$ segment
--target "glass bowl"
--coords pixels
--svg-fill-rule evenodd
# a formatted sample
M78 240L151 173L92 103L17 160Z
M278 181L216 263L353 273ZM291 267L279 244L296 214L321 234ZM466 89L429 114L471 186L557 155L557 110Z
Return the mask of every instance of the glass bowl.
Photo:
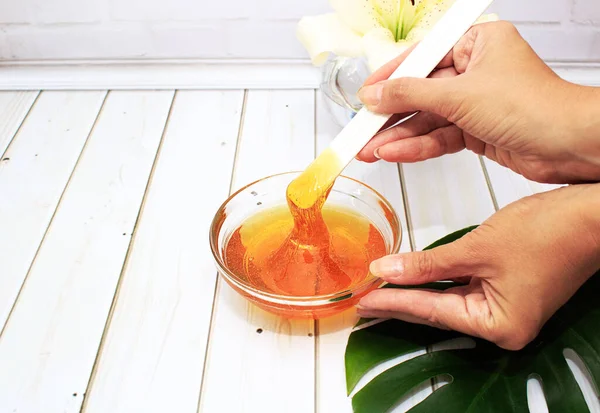
M243 187L228 198L217 211L211 224L209 237L212 252L219 275L236 291L248 300L264 310L288 318L308 318L317 319L331 316L352 307L367 293L381 286L382 280L369 273L364 280L348 289L326 295L304 296L292 296L280 295L258 289L246 280L244 274L236 274L228 268L224 255L225 248L232 234L245 220L264 209L287 204L285 196L287 186L301 172L288 172L267 177ZM370 221L382 233L386 246L386 254L394 254L399 251L402 238L401 224L394 209L384 197L372 188L352 178L340 176L336 181L326 202L327 205L349 208Z

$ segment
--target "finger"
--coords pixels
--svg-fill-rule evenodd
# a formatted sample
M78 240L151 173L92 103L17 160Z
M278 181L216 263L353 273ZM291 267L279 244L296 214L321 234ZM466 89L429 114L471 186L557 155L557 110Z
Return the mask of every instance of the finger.
M451 51L447 53L437 66L436 70L447 68L453 68L454 66L454 50L451 50Z
M373 310L364 309L359 307L357 310L358 315L363 318L384 319L396 319L410 323L415 324L419 324L442 329L448 330L448 328L439 324L435 325L423 319L417 317L402 313L389 311Z
M476 39L480 34L480 28L474 26L466 33L460 39L449 53L443 58L438 67L445 68L452 67L459 73L464 73L466 70L471 58Z
M471 151L478 155L484 155L485 153L486 143L483 141L466 132L463 131L463 135L466 149Z
M460 98L463 94L457 92L454 81L459 78L449 78L445 77L426 79L404 77L397 79L383 81L361 88L358 93L359 100L371 111L388 114L421 111L432 112L448 119L453 112L460 104Z
M384 131L395 125L406 121L418 114L420 112L414 112L412 113L408 112L406 113L396 114L391 117L390 118L379 131L380 132ZM454 68L446 68L448 69L443 69L434 73L431 77L439 78L456 76L458 74Z
M413 113L405 113L393 115L380 130L379 135L376 135L363 149L356 158L361 161L368 162L374 162L378 160L378 154L375 152L378 147L392 141L408 137L420 135L428 133L437 128L451 124L443 118L432 114L422 114L419 112ZM436 72L431 76L439 78L456 76L456 71L452 68L447 68ZM387 134L382 134L398 123L404 123L406 126L393 130ZM418 126L416 130L412 129L416 122ZM410 122L413 118L417 118L418 120Z
M440 116L425 112L420 112L411 118L396 126L379 133L361 150L357 157L360 160L366 162L374 162L378 160L375 151L382 146L399 140L422 135L427 134L436 129L450 124L447 120Z
M443 327L481 338L486 333L476 326L482 325L480 316L488 313L486 300L480 300L467 304L465 297L466 287L457 287L454 291L434 292L418 290L384 289L375 290L361 299L359 303L360 311L366 313L370 311L380 311L407 320L412 320L424 324Z
M374 156L389 162L394 162L411 163L439 157L446 154L450 154L458 152L465 148L465 143L462 131L458 126L453 125L436 129L425 135L393 141L385 144L376 149Z
M458 76L459 74L457 71L454 67L447 67L449 68L445 68L437 70L430 75L430 78L446 78Z
M388 255L372 262L369 268L372 274L381 278L388 283L406 285L418 285L426 283L468 276L472 275L480 265L480 258L466 236L456 241L428 250L408 253Z

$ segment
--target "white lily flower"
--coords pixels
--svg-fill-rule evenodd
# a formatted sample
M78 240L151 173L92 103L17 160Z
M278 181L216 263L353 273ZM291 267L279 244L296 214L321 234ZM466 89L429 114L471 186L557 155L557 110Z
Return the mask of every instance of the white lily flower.
M330 4L335 12L317 16L308 16L301 19L297 29L297 36L308 52L314 65L319 66L325 63L330 53L340 56L351 57L365 57L372 72L403 52L416 42L420 41L453 4L456 0L330 0ZM477 23L499 20L495 13L481 16Z

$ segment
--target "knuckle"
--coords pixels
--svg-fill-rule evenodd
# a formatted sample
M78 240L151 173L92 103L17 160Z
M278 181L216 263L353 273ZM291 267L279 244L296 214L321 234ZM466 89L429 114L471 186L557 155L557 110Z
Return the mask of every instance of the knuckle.
M508 35L513 35L518 34L518 30L514 24L508 21L504 20L500 20L498 21L492 22L489 24L477 26L478 30L482 33L492 36L496 36L501 35L501 37Z
M455 243L455 254L461 256L465 262L472 263L476 265L482 262L486 262L488 258L487 249L488 251L488 243L484 238L480 242L473 240L478 236L475 234L469 233Z
M498 24L498 28L505 33L510 34L517 34L518 30L514 24L510 22L505 20L502 20L497 22Z
M558 174L556 167L546 162L541 161L532 163L529 169L525 172L524 176L528 179L539 182L548 183L558 183L556 179Z
M475 259L487 256L486 255L486 251L489 247L489 239L494 237L495 229L486 221L478 226L475 230L471 231L455 242L456 244L460 244L460 248L463 254L469 259Z
M509 204L506 208L511 210L512 213L514 213L520 217L525 218L533 216L537 216L544 206L544 194L535 194L523 198L511 204Z
M427 317L427 321L432 325L438 328L441 328L446 329L445 325L440 318L439 307L439 297L438 295L433 304L431 311Z
M433 131L439 128L440 126L440 121L438 117L432 113L430 112L422 112L416 116L420 116L421 121L423 122L425 132L426 131Z
M431 252L423 252L415 255L413 264L415 269L417 273L420 277L427 278L432 275L433 271L433 261Z
M518 30L515 25L509 22L505 21L500 21L495 28L498 31L495 33L490 33L490 37L492 35L495 42L506 43L517 38L520 38L520 34Z
M439 106L440 114L450 122L461 127L463 126L463 120L467 118L473 108L477 106L481 100L477 100L472 85L460 78L455 78L452 82L446 84L446 98L439 102Z
M471 56L472 51L474 47L476 40L477 33L472 31L466 36L464 40L460 45L462 47L456 47L454 51L454 60L463 63L463 62L468 62ZM466 71L467 63L464 63L458 68L460 72Z
M448 153L449 145L448 140L449 142L448 134L452 132L448 127L443 129L437 129L436 133L432 133L432 137L433 137L437 147L437 153L444 154Z
M507 342L504 348L508 350L517 351L521 350L529 344L537 335L537 333L529 331L522 332L518 332L514 334Z
M464 134L465 140L465 148L468 150L473 152L478 155L484 155L486 151L486 146L487 144L485 142L478 139L474 138L470 135L467 133Z
M392 103L396 102L409 94L409 84L405 79L401 78L388 83L384 86L384 90L382 99L382 103Z
M538 322L521 320L521 322L516 323L509 327L502 328L490 334L491 341L496 343L500 347L507 350L514 351L521 350L534 340L537 336L540 330Z

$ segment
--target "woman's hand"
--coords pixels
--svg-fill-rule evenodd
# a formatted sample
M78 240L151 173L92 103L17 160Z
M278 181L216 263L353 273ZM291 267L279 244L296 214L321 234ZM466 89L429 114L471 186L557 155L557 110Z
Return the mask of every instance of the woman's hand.
M357 158L370 163L380 159L396 162L415 162L459 151L466 148L500 163L532 180L550 183L574 183L600 180L600 90L571 84L558 77L535 53L511 24L504 22L492 22L474 26L442 61L436 71L427 79L405 78L385 81L406 57L409 51L381 68L368 79L359 93L359 97L369 109L376 112L400 114L392 118L397 121L417 111L421 111L404 123L379 133L361 152Z
M359 303L359 315L371 318L394 318L453 330L488 340L506 349L519 350L535 338L543 325L576 291L584 282L600 268L600 185L576 185L525 198L502 209L479 227L455 242L426 251L387 256L371 263L371 272L390 283L404 285L419 285L430 282L467 277L471 278L468 285L456 287L443 292L401 289L379 289L368 294Z

